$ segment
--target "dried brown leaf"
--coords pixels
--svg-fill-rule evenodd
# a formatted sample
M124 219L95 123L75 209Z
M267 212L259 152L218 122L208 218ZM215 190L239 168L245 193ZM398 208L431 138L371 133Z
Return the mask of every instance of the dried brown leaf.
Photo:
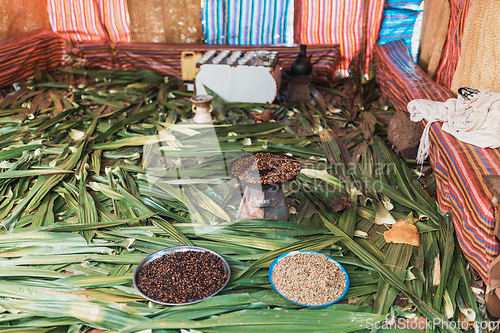
M419 235L418 230L415 225L410 224L403 222L399 222L394 224L393 224L391 229L385 232L384 233L384 238L387 243L395 243L408 244L414 246L420 246L420 239Z

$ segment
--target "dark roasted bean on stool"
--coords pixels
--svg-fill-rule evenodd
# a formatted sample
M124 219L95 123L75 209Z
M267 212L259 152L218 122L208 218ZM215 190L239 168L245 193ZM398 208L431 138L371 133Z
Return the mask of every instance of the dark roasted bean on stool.
M292 158L285 155L273 153L256 153L252 155L246 156L234 161L230 171L233 176L244 182L258 184L279 184L293 179L300 172L301 166L300 162Z
M227 279L227 275L222 262L217 256L209 252L195 251L181 251L168 254L154 260L143 267L138 273L137 285L142 292L152 299L162 302L179 304L192 302L200 300L212 295L222 287Z

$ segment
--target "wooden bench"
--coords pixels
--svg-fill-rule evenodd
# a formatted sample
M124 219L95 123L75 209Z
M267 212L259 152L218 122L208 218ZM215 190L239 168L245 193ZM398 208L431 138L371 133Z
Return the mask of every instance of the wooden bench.
M438 201L442 212L451 211L458 240L466 258L486 283L488 283L491 262L498 257L500 250L499 244L495 232L495 210L492 200L492 193L484 181L486 175L500 175L500 149L480 148L460 141L451 135L441 130L442 123L433 123L430 132L430 160L435 173L437 186ZM376 46L374 52L374 63L377 71L376 78L384 95L390 99L397 109L406 110L407 103L414 99L426 99L438 101L443 101L454 97L450 91L435 82L418 66L412 60L406 44L402 40Z
M188 51L203 52L209 50L259 50L278 51L278 65L284 70L289 70L299 51L299 46L274 46L270 45L258 46L208 45L201 45L187 44L183 45L143 43L130 43L120 42L116 43L92 42L80 42L70 46L68 52L78 61L92 68L131 70L152 70L166 76L181 77L181 51ZM341 59L339 45L309 45L306 53L311 56L311 61L314 66L315 80L326 82L334 78Z

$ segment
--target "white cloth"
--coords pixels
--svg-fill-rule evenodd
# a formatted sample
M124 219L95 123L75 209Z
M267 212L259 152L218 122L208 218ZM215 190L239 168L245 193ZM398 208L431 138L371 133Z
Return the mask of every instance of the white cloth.
M409 102L407 106L412 121L418 122L425 118L428 122L424 130L420 143L417 159L420 164L427 158L429 151L429 133L430 125L434 122L439 121L443 122L442 130L451 134L461 141L483 148L495 148L500 147L500 93L492 92L488 90L479 90L479 92L471 96L467 99L460 95L455 99L449 99L445 102L441 102L419 99Z

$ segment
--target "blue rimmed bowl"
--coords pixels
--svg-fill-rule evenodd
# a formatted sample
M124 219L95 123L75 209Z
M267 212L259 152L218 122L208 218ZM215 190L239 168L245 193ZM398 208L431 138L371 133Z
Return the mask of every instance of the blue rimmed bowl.
M294 251L286 253L276 258L271 264L269 268L268 274L270 282L274 290L281 296L288 301L295 304L306 307L322 307L327 306L333 304L337 302L343 298L347 292L349 287L349 278L347 273L343 266L335 260L323 254L318 252L309 251L305 251ZM318 305L314 305L302 304L289 299L282 294L280 292L276 287L273 281L272 275L275 267L280 260L288 256L292 256L299 253L307 253L321 255L328 259L330 261L334 263L339 266L345 277L345 281L346 281L344 290L340 297L331 302L323 304Z

